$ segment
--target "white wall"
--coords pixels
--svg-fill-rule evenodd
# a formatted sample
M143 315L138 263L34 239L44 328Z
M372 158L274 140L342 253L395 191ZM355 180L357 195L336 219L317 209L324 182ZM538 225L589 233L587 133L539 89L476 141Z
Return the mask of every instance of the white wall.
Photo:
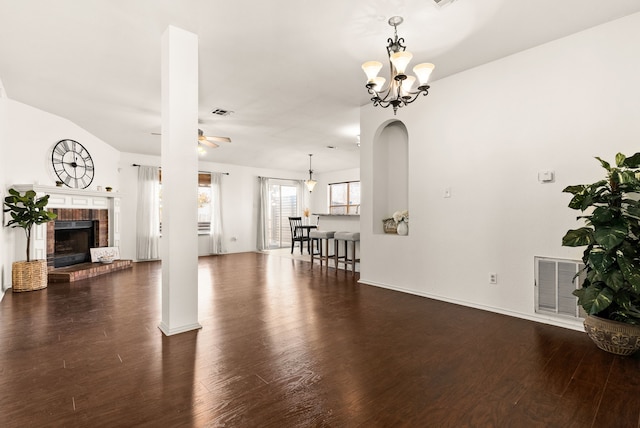
M428 97L398 111L397 117L387 110L366 106L361 109L361 170L363 185L363 214L361 218L362 261L361 280L368 283L546 322L556 323L534 313L534 255L578 259L583 249L562 248L561 239L567 229L582 226L575 219L577 213L566 207L571 197L561 192L566 185L589 183L603 178L603 171L593 156L600 156L612 161L617 151L630 155L640 150L640 87L637 76L640 61L635 40L640 39L640 14L636 14L435 82ZM371 215L372 181L372 144L380 126L392 119L398 119L406 125L409 137L409 177L410 233L407 237L373 234L373 224L381 220ZM555 183L540 184L536 175L543 170L556 171ZM491 271L498 273L498 285L489 285L488 275ZM452 198L444 198L445 188L451 188ZM578 323L566 323L573 328L579 328Z
M95 167L95 176L90 188L94 189L98 186L111 186L117 190L119 179L117 169L120 154L117 150L75 124L68 120L16 101L8 100L8 115L7 140L9 160L6 165L6 176L9 185L14 184L27 184L38 183L44 185L54 185L57 178L51 166L51 152L54 145L62 139L72 139L81 143L89 152L93 159Z
M0 97L5 112L0 111L0 119L5 118L0 137L0 151L2 155L0 170L0 193L5 194L8 187L17 184L28 184L55 185L56 177L51 165L51 150L56 143L63 139L73 139L84 145L93 158L95 167L95 176L90 188L95 190L96 186L111 186L118 191L119 183L118 165L120 153L114 148L68 120L16 101ZM24 260L24 255L15 253L16 239L25 239L22 229L4 228L0 233L0 242L2 246L0 253L3 275L3 289L9 287L11 282L11 264L17 260Z

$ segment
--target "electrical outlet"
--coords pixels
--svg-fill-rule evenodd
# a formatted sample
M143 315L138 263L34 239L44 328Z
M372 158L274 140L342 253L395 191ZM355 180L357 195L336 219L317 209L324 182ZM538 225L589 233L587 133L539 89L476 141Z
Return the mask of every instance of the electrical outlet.
M489 273L489 283L492 284L497 284L497 274L495 273Z

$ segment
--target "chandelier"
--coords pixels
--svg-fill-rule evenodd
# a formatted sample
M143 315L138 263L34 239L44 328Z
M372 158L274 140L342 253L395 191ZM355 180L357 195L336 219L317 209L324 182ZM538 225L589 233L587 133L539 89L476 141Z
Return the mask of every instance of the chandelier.
M313 180L312 175L313 172L311 164L311 159L313 155L309 153L309 179L304 181L306 182L305 183L309 192L312 192L317 182L316 180Z
M404 73L413 56L406 48L404 38L398 38L397 31L397 26L403 22L403 18L395 15L388 20L389 25L394 26L394 39L389 38L386 49L389 57L391 79L386 89L383 89L386 78L377 76L382 67L382 63L375 61L367 61L361 66L368 78L366 86L368 93L372 95L371 100L374 106L380 106L384 108L392 106L395 116L397 109L415 101L420 94L427 95L430 87L427 82L435 66L430 63L420 63L413 67L413 72L417 75L418 85L416 89L412 88L417 78Z

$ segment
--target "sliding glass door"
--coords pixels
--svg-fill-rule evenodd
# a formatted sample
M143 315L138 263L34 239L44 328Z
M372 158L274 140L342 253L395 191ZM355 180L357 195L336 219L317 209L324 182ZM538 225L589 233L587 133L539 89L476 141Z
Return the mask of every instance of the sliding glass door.
M293 181L289 184L277 183L270 183L269 187L270 203L270 208L268 226L269 248L279 248L291 246L291 235L288 217L299 215L299 202L298 187Z

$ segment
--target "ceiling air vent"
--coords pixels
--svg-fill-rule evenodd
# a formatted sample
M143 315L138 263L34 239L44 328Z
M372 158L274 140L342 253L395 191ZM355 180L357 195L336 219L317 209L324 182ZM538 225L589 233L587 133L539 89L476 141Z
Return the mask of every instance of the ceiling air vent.
M212 114L220 116L228 116L234 112L232 111L219 108L216 108L211 111Z
M451 3L456 0L432 0L435 5L439 7L442 7L449 3Z

